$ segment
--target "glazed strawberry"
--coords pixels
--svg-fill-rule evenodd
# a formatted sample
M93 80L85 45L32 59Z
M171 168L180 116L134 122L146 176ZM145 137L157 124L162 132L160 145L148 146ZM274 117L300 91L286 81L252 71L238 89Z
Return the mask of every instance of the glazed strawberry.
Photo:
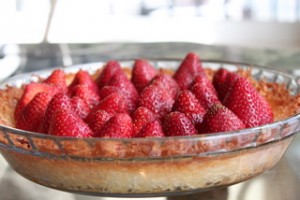
M203 122L199 131L201 133L207 133L224 132L237 130L242 129L246 128L245 127L244 123L231 111L227 108L221 104L214 104L207 112L205 116L204 117Z
M181 89L181 90L188 89L191 85L197 75L204 75L205 73L204 68L203 70L201 62L198 56L194 53L188 53L184 59L175 73L173 77L178 84Z
M154 113L147 108L145 107L140 107L136 109L136 110L133 114L132 118L133 122L133 136L134 136L138 135L142 128L150 122L154 121L155 119L156 118Z
M40 92L28 103L21 113L16 122L16 126L17 128L29 131L37 131L44 117L47 107L47 106L50 101L52 97L50 94L44 92Z
M191 91L187 90L182 90L178 95L173 106L173 111L178 111L185 114L192 122L193 124L197 125L201 123L203 119L204 115L206 111L199 102L196 98Z
M123 73L123 72L119 63L120 62L118 62L114 60L111 60L107 62L100 74L97 78L96 81L97 84L100 89L109 83L112 77L117 74L119 73Z
M15 112L14 115L15 119L19 119L18 118L20 115L25 106L35 97L35 95L41 92L45 92L49 93L50 96L55 96L53 95L61 91L56 87L43 83L31 83L27 85L26 85L22 96L18 102L16 106Z
M138 92L141 92L149 83L152 79L152 78L158 74L158 72L148 61L141 59L137 59L134 64L133 67L132 72L132 76L131 80Z
M131 138L132 136L132 121L129 115L125 113L120 113L118 114L117 114L108 120L101 129L97 132L95 136L97 137L112 138Z
M163 117L168 113L171 111L174 101L172 97L166 89L153 85L148 85L140 94L140 96L138 105L141 107L145 107L152 111L153 113L158 114L159 117Z
M67 90L67 86L66 82L65 73L64 71L60 69L57 69L53 71L50 76L49 76L43 81L44 83L56 86L62 88L62 89L65 93Z
M157 120L150 122L147 124L145 126L136 137L142 137L140 138L149 137L164 137L164 135L160 122Z
M50 125L50 120L52 117L53 113L54 113L58 110L66 110L70 112L73 112L72 105L70 99L66 94L62 93L57 93L57 94L53 96L53 97L49 103L45 112L45 115L40 127L39 128L39 132L46 133L47 133Z
M160 73L154 77L150 83L152 85L154 85L164 89L168 91L172 98L175 98L177 94L180 90L180 89L176 81L169 75L164 73Z
M223 101L223 104L232 111L242 120L246 127L246 128L258 126L269 123L273 122L273 113L268 103L256 90L253 86L246 78L239 76L230 88L228 92Z
M107 112L103 110L98 110L94 112L90 112L88 116L86 117L85 122L87 123L94 133L95 133L99 132L104 125L112 116L112 115Z
M208 78L205 74L205 76L203 75L200 75L196 76L191 86L192 89L193 85L197 84L202 86L203 87L207 87L207 89L211 91L215 96L218 96L218 94L213 84Z
M62 109L54 112L50 120L49 127L49 134L59 136L78 137L76 138L92 137L93 135L92 131L86 123L77 115L72 112L70 112L67 110Z
M72 82L69 86L69 92L70 94L73 93L73 90L76 86L81 85L85 85L92 91L97 94L98 92L98 87L96 83L88 72L83 70L79 70L76 74Z
M39 128L39 132L46 133L48 132L50 119L52 118L53 113L57 111L58 110L65 110L71 113L71 112L77 115L82 119L84 119L90 111L90 109L88 105L87 105L85 101L78 97L69 98L66 94L62 93L59 93L54 96L53 97L49 103L46 110L44 119Z
M213 84L214 86L217 91L219 99L222 101L226 95L229 89L239 75L236 73L231 72L223 68L220 68L215 74L213 78Z
M205 110L208 110L213 104L220 103L220 102L214 89L213 91L210 87L206 87L205 85L201 85L203 84L199 82L193 85L191 89L192 92Z
M138 101L139 95L136 89L132 83L127 77L125 73L122 71L123 72L114 75L111 79L107 85L116 87L120 89L124 95L126 99L128 104L129 112L133 112L136 109Z
M128 111L128 107L126 99L125 99L123 94L118 92L114 92L116 93L113 93L108 96L100 101L99 104L90 112L94 112L98 110L104 110L110 114L113 115L117 113L127 113Z
M166 136L185 136L196 135L197 133L197 131L195 127L188 117L184 114L177 111L173 112L172 112L167 115L164 121L163 128L164 132Z
M90 106L81 98L75 96L70 99L71 103L71 105L74 111L81 119L85 119L91 110Z
M81 84L79 84L72 88L72 93L69 95L72 97L77 97L81 98L91 107L92 107L98 104L100 100L100 97L99 97L97 92L96 92L87 85Z
M118 92L122 92L121 89L115 86L105 86L101 88L99 92L99 95L100 99L103 99L113 93Z

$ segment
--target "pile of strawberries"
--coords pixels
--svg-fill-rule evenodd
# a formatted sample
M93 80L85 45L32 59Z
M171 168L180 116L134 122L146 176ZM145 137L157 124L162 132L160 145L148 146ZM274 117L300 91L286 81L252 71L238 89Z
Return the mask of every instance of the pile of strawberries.
M23 94L17 104L14 115L17 128L30 131L60 136L86 137L124 138L147 137L184 136L208 133L232 131L262 125L273 121L273 113L266 100L258 93L249 80L233 72L221 68L214 74L212 82L209 80L198 56L193 53L188 53L175 73L171 75L150 65L146 60L139 59L135 61L131 74L130 80L117 61L112 60L106 63L99 76L93 79L89 73L83 70L77 72L71 84L67 85L65 72L57 68L48 78L40 82L27 84Z

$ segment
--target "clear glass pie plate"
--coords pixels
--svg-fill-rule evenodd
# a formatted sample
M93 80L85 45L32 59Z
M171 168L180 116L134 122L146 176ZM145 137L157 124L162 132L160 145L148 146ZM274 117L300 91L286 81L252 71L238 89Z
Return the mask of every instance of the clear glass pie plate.
M140 197L178 195L196 192L234 184L251 178L271 168L279 161L300 128L300 113L273 123L258 127L231 132L180 137L148 138L117 139L60 137L24 131L13 128L8 122L12 117L12 110L0 105L0 152L13 169L21 175L34 182L55 189L71 192L91 195L125 197ZM247 64L216 61L203 61L203 66L208 68L217 69L222 67L230 70L245 69L251 68L252 75L255 79L284 84L291 95L297 95L300 91L300 87L295 77L272 69ZM19 87L23 84L32 81L38 81L40 77L45 77L50 74L51 70L45 70L28 74L19 75L8 80L1 85L1 90L7 90L10 86ZM85 69L92 73L105 64L101 62L63 68L68 72L75 72L81 69ZM170 69L174 69L179 66L180 60L165 59L158 60L152 59L151 62L158 67L166 67ZM122 66L132 66L133 61L120 61ZM7 105L15 105L15 99L9 99ZM2 93L0 98L6 95Z

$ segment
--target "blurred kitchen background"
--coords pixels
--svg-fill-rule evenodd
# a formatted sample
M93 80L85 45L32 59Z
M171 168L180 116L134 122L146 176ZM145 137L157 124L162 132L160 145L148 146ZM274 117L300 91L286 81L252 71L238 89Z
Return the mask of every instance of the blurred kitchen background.
M118 48L111 44L129 43L179 42L221 46L229 46L233 48L240 48L278 50L294 50L300 49L300 0L87 0L0 0L0 69L7 68L4 72L0 71L0 80L14 72L16 68L23 71L36 70L42 67L65 66L79 63L90 62L108 58L110 53Z

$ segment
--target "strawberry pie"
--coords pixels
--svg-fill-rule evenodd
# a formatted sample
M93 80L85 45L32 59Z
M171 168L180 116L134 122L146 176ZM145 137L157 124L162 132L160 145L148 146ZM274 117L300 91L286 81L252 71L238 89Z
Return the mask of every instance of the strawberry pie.
M123 70L118 62L114 60L107 62L103 69L92 75L81 69L71 78L60 69L54 70L46 79L24 85L22 94L15 107L14 116L15 127L23 130L59 136L117 138L156 137L183 136L232 131L264 125L274 121L274 112L267 98L256 89L256 82L243 74L229 71L223 68L213 72L204 69L198 56L193 53L188 53L175 73L155 68L146 60L139 59L135 61L131 72Z
M254 176L271 167L280 159L292 138L277 142L273 142L281 135L274 128L265 132L254 128L270 125L296 115L299 111L299 95L293 93L288 89L286 84L252 76L252 69L238 68L234 71L222 67L217 69L207 68L195 53L188 53L176 70L155 67L145 59L136 59L132 66L122 66L117 60L110 60L101 68L92 73L82 68L73 74L56 68L48 77L38 77L37 81L24 84L20 87L9 86L0 91L0 99L2 103L0 107L0 124L25 131L34 132L37 137L29 140L26 136L12 138L7 140L8 135L0 132L0 143L8 145L10 140L30 153L14 152L6 148L0 148L6 159L22 175L41 184L70 191L108 194L138 194L165 193L177 191L188 191L232 184ZM279 131L295 131L299 126L282 125ZM40 151L51 157L42 158L32 152ZM210 155L210 153L231 152L223 155ZM244 152L241 148L250 147ZM145 159L152 158L147 163ZM81 173L84 168L87 172ZM248 129L251 134L246 134Z

